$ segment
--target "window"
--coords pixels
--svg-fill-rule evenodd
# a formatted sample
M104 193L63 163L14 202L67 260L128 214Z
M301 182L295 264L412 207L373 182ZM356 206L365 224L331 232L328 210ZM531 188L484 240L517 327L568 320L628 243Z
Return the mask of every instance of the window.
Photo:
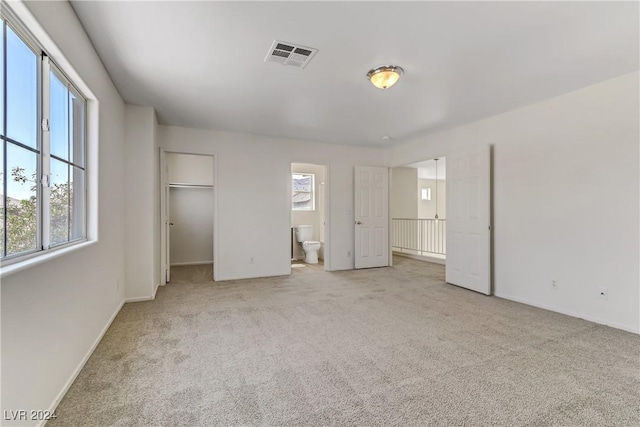
M431 200L431 189L429 188L422 188L421 191L421 199L424 200Z
M4 261L86 239L85 176L85 150L86 100L58 68L27 34L4 15L1 19L0 68L0 222L0 257Z
M294 173L292 176L292 209L298 211L311 211L315 210L314 183L314 174L298 174Z

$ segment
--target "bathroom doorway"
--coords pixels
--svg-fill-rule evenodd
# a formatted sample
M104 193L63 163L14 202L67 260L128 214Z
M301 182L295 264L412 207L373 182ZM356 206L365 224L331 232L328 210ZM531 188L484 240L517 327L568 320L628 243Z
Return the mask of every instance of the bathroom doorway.
M291 230L291 255L292 268L310 267L315 268L327 269L328 262L327 245L327 205L326 190L327 166L305 163L291 163L291 204L290 208Z

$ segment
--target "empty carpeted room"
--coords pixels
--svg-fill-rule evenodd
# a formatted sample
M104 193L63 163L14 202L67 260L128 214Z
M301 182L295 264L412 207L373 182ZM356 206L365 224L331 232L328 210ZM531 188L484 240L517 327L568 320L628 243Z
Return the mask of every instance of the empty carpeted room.
M2 216L0 220L1 426L142 426L353 425L640 426L640 2L430 2L34 1L12 0L1 2L0 109Z

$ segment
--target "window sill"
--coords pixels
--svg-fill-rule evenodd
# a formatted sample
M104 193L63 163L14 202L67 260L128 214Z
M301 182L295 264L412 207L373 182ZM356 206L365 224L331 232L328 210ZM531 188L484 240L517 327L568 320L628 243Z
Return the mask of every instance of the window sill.
M26 259L7 265L0 266L0 279L3 279L11 275L62 256L72 252L86 248L98 242L94 240L90 240L57 249L50 250L45 253L39 253Z

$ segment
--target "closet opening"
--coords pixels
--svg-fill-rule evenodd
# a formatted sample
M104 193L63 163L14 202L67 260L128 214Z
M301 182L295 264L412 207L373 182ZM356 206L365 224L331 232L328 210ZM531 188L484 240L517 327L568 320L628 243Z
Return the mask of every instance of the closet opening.
M184 278L204 277L213 279L214 259L214 157L210 155L176 153L166 152L161 157L163 161L163 193L161 199L163 229L161 233L162 276L165 284L170 282L173 274Z

